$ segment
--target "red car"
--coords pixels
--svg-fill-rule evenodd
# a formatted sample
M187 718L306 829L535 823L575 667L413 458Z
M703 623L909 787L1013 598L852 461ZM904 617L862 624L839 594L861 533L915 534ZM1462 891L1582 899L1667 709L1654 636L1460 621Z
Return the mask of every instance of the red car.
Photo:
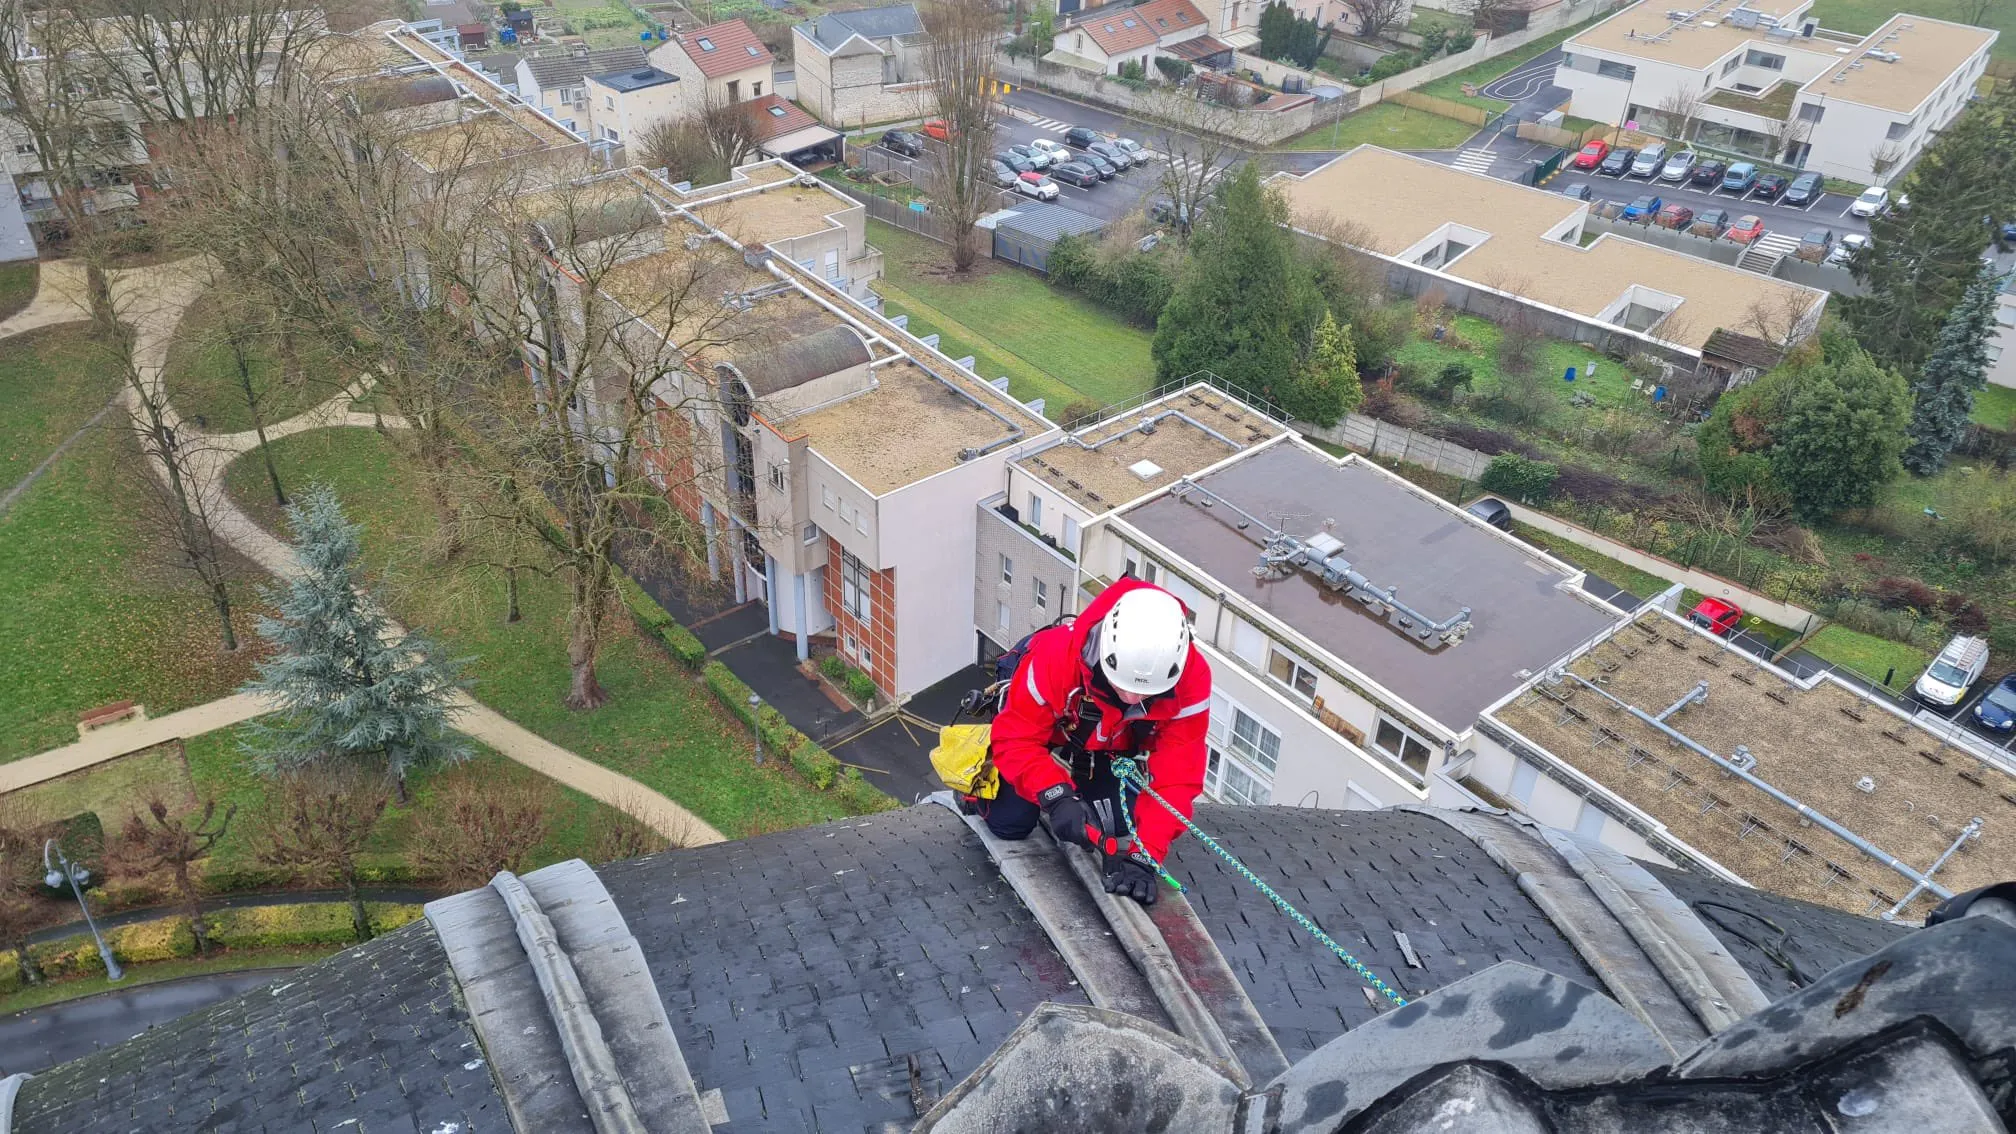
M1755 241L1763 234L1764 224L1760 217L1753 215L1745 215L1737 219L1734 225L1723 234L1725 238L1738 243L1748 244Z
M1741 608L1725 601L1705 596L1688 615L1688 621L1720 637L1728 638L1737 632L1744 615Z
M931 138L941 141L949 141L952 134L951 128L941 119L934 118L924 122L921 127L921 132Z
M1570 162L1571 168L1582 170L1592 170L1597 168L1610 151L1611 147L1607 142L1597 140L1587 143Z
M1693 222L1696 213L1693 209L1679 204L1669 204L1661 208L1654 222L1661 227L1678 230L1685 228Z

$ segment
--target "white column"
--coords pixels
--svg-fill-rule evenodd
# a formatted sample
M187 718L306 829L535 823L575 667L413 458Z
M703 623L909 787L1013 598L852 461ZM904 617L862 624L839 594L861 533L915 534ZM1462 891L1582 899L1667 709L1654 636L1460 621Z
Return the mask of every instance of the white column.
M780 633L778 613L777 572L775 558L766 552L764 556L764 571L766 600L769 633L774 636Z
M809 660L809 623L806 574L798 573L793 576L797 629L796 652L799 662Z

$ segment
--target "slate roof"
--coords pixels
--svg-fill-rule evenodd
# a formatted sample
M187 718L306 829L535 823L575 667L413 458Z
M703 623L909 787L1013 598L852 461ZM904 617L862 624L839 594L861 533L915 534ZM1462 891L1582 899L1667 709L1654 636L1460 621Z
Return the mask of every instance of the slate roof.
M681 33L677 37L682 49L705 76L710 78L745 70L751 67L774 63L774 55L742 19L732 19Z
M1742 366L1751 366L1768 370L1784 358L1784 350L1761 338L1719 328L1711 333L1701 348L1703 355L1727 360Z
M339 1128L348 1119L365 1131L456 1129L462 1134L511 1131L511 1125L435 934L424 920L342 953L278 982L150 1030L140 1038L34 1075L24 1084L14 1109L12 1134L196 1130L304 1130Z
M818 47L830 54L856 35L872 40L923 33L924 27L915 5L904 4L875 8L823 14L797 26Z
M624 70L637 71L649 66L643 47L633 45L582 52L558 53L534 56L522 60L538 88L543 91L578 83L588 76Z
M1679 899L1688 903L1770 999L1781 998L1839 966L1864 957L1910 932L1910 926L1851 915L1762 890L1728 883L1701 873L1646 866Z

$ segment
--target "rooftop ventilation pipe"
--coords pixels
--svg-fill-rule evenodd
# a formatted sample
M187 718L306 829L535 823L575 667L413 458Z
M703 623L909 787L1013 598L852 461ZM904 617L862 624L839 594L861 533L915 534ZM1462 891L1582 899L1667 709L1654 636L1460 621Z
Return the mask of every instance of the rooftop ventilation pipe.
M1343 555L1344 543L1325 531L1302 540L1270 526L1229 501L1185 478L1172 487L1172 496L1186 500L1192 493L1202 497L1201 506L1222 506L1244 518L1239 530L1255 524L1267 533L1254 574L1259 579L1304 569L1326 588L1337 591L1365 605L1376 616L1399 615L1391 622L1399 629L1432 648L1462 642L1471 626L1471 607L1461 607L1456 615L1443 619L1433 619L1397 599L1397 587L1381 587L1355 569Z
M1663 722L1684 708L1697 701L1706 701L1710 684L1704 679L1698 682L1696 686L1669 707L1657 715L1657 721Z
M1237 450L1244 447L1222 433L1180 410L1168 409L1099 441L1088 444L1074 434L1069 438L1076 444L1089 451L1095 451L1106 445L1135 433L1152 434L1156 425L1170 418L1180 419ZM1087 429L1099 427L1095 425Z
M1732 773L1863 852L1942 898L1952 897L1952 892L1844 826L1753 774L1756 759L1743 747L1736 750L1742 762L1724 757L1668 725L1664 721L1616 697L1590 681L1572 672L1560 671L1559 676L1573 681L1629 713L1674 741ZM1689 703L1695 695L1691 694L1680 703Z

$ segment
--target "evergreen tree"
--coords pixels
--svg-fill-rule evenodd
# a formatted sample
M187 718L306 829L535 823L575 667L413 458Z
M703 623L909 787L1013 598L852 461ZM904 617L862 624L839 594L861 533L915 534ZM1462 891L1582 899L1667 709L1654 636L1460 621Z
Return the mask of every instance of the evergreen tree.
M1898 474L1911 408L1910 390L1899 374L1883 367L1858 346L1838 336L1827 347L1823 361L1798 373L1785 398L1783 416L1771 430L1770 466L1773 479L1782 488L1795 513L1808 522L1819 522L1841 510L1873 505L1878 489Z
M1909 442L1902 458L1904 466L1921 477L1936 474L1944 467L1948 454L1963 440L1973 407L1974 392L1985 386L1988 342L1994 331L1996 278L1984 267L1945 321L1937 346L1913 387L1914 409L1908 432Z
M1161 314L1153 346L1159 382L1175 381L1202 370L1212 371L1236 389L1278 402L1298 373L1301 352L1324 308L1307 260L1299 255L1288 225L1289 211L1280 194L1260 184L1258 169L1249 162L1220 187L1218 205L1205 213L1193 235L1189 262Z
M1295 15L1287 5L1279 0L1274 0L1265 6L1260 14L1257 31L1259 38L1257 45L1258 52L1265 58L1278 59L1288 52L1294 33Z
M1338 324L1333 314L1326 310L1316 329L1310 356L1299 377L1283 394L1280 402L1292 418L1326 426L1333 425L1347 413L1355 411L1364 401L1364 391L1358 376L1351 328Z
M245 689L275 698L281 708L270 718L255 721L244 746L264 770L291 771L332 757L359 763L381 759L404 801L406 771L419 765L462 760L469 750L448 727L451 698L466 686L460 660L443 659L437 646L418 632L398 637L381 604L361 589L359 529L344 517L335 491L318 483L299 495L285 513L302 570L282 587L269 588L265 597L279 610L279 618L261 618L258 631L275 649Z

